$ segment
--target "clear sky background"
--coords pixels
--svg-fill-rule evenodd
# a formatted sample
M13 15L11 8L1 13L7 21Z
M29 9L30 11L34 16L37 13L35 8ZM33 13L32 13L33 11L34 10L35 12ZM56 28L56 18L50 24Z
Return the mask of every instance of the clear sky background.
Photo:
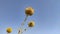
M35 27L31 29L29 29L25 32L22 34L60 34L60 0L0 0L0 34L7 34L6 31L7 26L8 27L12 27L13 29L12 33L10 34L18 34L18 29L26 16L24 12L25 12L25 8L29 6L32 6L35 10L35 12L33 16L28 17L28 21L27 19L25 27L27 27L27 23L32 20L36 21L35 22Z

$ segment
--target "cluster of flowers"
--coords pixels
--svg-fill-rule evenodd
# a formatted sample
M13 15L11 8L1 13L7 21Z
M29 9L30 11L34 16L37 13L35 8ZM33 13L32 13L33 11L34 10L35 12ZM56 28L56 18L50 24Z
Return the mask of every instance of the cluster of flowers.
M28 16L32 16L34 13L34 9L31 7L27 7L25 10L26 17L21 25L21 27L23 27L25 23L25 21L26 21ZM35 26L35 22L34 21L30 21L29 23L28 21L28 27L34 27ZM7 34L8 33L11 33L12 32L12 28L10 27L6 29ZM21 32L21 28L18 32L18 34L21 34L22 30ZM24 30L26 30L25 28Z

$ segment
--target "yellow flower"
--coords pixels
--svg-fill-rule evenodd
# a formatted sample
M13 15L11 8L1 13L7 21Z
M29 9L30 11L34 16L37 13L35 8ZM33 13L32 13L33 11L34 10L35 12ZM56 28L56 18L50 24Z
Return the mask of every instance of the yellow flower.
M25 14L30 16L34 14L34 9L31 7L27 7L25 10Z
M28 24L28 27L34 27L35 26L35 22L34 21L30 21Z
M10 27L9 28L8 27L6 31L8 32L6 33L11 33L12 32L12 28Z

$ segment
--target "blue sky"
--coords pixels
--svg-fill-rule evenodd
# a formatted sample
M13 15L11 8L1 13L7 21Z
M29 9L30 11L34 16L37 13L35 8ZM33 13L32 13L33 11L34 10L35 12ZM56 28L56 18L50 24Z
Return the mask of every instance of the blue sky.
M60 0L0 0L0 34L7 34L6 31L7 26L8 27L12 27L13 29L12 33L10 34L17 34L18 33L18 29L20 26L20 25L23 21L26 16L24 12L25 12L25 8L29 6L32 6L34 8L35 12L33 16L29 16L27 21L26 22L25 28L26 26L27 28L27 23L32 20L36 21L35 22L35 27L31 29L29 29L25 32L22 34L60 34Z

